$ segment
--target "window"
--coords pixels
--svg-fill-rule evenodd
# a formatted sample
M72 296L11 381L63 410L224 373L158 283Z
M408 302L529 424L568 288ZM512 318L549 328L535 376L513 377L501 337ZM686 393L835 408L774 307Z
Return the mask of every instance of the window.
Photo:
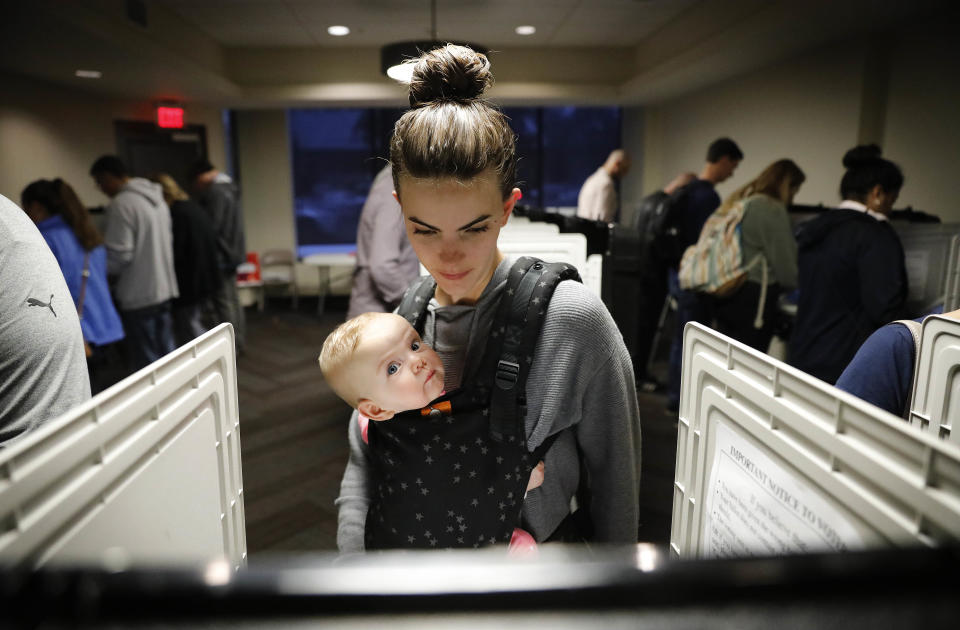
M611 151L621 146L621 109L617 107L569 107L503 108L517 137L518 175L524 196L523 203L534 207L576 207L579 190L584 181L604 162Z
M296 236L299 257L313 253L352 251L361 210L373 178L384 164L394 123L406 111L397 109L341 108L337 109L297 109L289 111L289 126L293 175ZM518 172L524 204L538 207L575 206L579 190L584 180L603 163L610 151L620 146L621 128L621 110L616 107L572 107L510 107L503 110L517 136Z
M580 188L587 177L603 164L612 150L621 147L621 111L619 107L554 107L543 109L543 116L541 125L543 172L542 192L543 206L576 207Z
M352 251L355 247L356 232L361 209L374 176L383 167L393 123L402 114L402 110L345 108L290 110L289 115L293 177L295 224L298 255L302 257L313 253Z

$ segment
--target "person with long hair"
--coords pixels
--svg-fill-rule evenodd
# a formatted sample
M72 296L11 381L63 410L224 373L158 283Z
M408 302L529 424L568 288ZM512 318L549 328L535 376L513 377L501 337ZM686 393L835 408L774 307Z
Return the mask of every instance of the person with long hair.
M61 179L33 181L21 193L22 208L37 226L59 264L78 312L84 339L88 347L88 364L92 393L97 393L121 377L118 352L112 345L125 337L120 318L111 297L107 281L106 254L101 235L71 186Z
M797 248L787 210L805 178L803 171L790 159L781 159L772 163L755 178L729 195L717 211L719 213L729 212L737 203L743 207L743 217L740 226L743 261L748 262L761 254L763 262L748 269L746 281L734 294L716 299L715 307L716 326L719 331L765 353L772 338L777 319L779 297L782 291L795 289L797 282ZM759 309L761 317L755 317Z
M363 551L370 529L403 528L403 543L427 546L452 531L453 546L488 545L492 538L478 521L502 518L513 528L520 520L537 541L588 539L601 542L635 543L637 538L639 506L640 422L630 358L619 331L600 299L576 280L560 280L543 311L542 328L530 352L516 358L527 378L521 416L513 419L493 403L486 349L513 332L493 328L502 299L512 300L509 284L515 263L497 248L497 238L517 203L515 136L503 114L481 98L493 79L487 57L466 47L447 44L416 59L409 89L410 110L397 121L390 144L393 183L411 245L437 284L417 328L424 342L434 348L442 361L447 397L465 390L473 406L448 421L429 418L416 433L427 437L419 454L463 453L465 457L493 457L500 448L529 463L505 471L511 482L523 483L533 461L528 456L545 446L543 484L524 495L523 488L488 504L488 489L466 497L457 491L478 473L470 467L428 471L436 484L425 478L406 479L393 490L383 488L384 471L376 466L370 450L400 419L370 424L369 445L363 441L356 417L349 424L350 455L338 500L338 545L342 551ZM389 499L381 491L422 495L439 506L438 512L406 526L376 518L375 506ZM512 363L501 360L503 383L510 382ZM510 440L492 429L509 421ZM490 491L505 479L502 473L490 478ZM455 437L449 433L469 427L483 427ZM571 514L571 500L576 494L578 510ZM414 303L421 296L419 291L408 295ZM446 501L462 501L463 508Z
M791 336L788 360L793 365L831 384L835 383L858 349L874 331L888 322L900 318L908 293L904 254L899 238L887 219L905 179L897 165L881 157L881 150L875 145L854 147L844 155L843 164L846 170L840 185L842 204L797 227L799 258L799 299L796 321Z

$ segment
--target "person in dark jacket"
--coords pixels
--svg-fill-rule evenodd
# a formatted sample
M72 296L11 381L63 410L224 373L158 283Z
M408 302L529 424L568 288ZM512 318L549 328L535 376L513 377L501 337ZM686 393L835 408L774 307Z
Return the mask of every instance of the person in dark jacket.
M222 282L217 251L218 243L217 234L207 213L184 192L173 178L168 173L158 173L150 178L163 187L163 195L170 209L173 234L174 266L180 292L179 297L173 300L174 335L178 346L195 338L208 330L203 313L211 306L211 301L219 290Z
M796 322L790 340L789 363L831 384L835 383L858 349L875 330L888 322L899 318L907 297L907 279L902 245L887 218L903 184L903 174L896 165L880 156L880 149L874 145L853 148L844 156L843 163L847 170L841 182L842 204L799 226L797 233L800 294Z
M239 189L230 177L216 169L207 159L201 158L189 168L188 178L195 191L198 202L208 213L218 237L218 252L222 282L213 302L217 323L230 322L234 328L237 353L241 355L245 346L245 313L236 289L236 268L246 260L246 249Z
M686 323L694 321L707 325L711 325L713 317L711 301L696 292L680 289L677 277L677 267L684 250L697 242L702 228L707 219L721 204L721 199L714 187L730 178L744 156L738 145L730 138L719 138L709 145L704 166L698 179L682 187L674 193L669 216L666 220L671 231L676 231L677 237L673 252L661 252L668 260L671 267L668 273L669 292L677 303L676 322L670 353L668 378L667 409L675 412L679 407L681 388L682 338Z
M654 241L662 226L667 202L676 191L697 179L697 175L691 171L677 175L663 190L658 190L643 198L633 215L630 226L640 235L640 252L641 278L638 284L639 304L636 332L637 338L633 360L636 379L639 387L645 391L654 391L660 386L647 371L649 356L663 306L668 291L667 266L654 250Z

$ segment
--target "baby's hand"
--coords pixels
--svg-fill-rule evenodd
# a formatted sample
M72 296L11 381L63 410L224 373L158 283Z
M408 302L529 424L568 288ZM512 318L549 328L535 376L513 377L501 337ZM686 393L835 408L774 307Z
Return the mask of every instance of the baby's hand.
M544 462L541 461L532 469L527 488L528 493L532 489L539 487L544 482Z

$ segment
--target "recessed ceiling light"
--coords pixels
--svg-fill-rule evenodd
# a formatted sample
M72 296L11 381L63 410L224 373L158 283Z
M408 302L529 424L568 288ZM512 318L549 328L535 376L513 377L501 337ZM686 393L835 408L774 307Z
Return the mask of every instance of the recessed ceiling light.
M332 26L329 26L327 30L328 33L333 36L344 36L349 35L350 31L349 27L341 25L336 25Z
M411 83L413 71L415 64L407 63L399 63L388 68L386 71L387 76L401 83Z
M93 79L100 79L102 76L102 72L95 70L89 70L79 69L75 71L75 76L82 78Z
M524 36L533 35L536 31L536 27L531 25L523 25L515 27L516 34Z

